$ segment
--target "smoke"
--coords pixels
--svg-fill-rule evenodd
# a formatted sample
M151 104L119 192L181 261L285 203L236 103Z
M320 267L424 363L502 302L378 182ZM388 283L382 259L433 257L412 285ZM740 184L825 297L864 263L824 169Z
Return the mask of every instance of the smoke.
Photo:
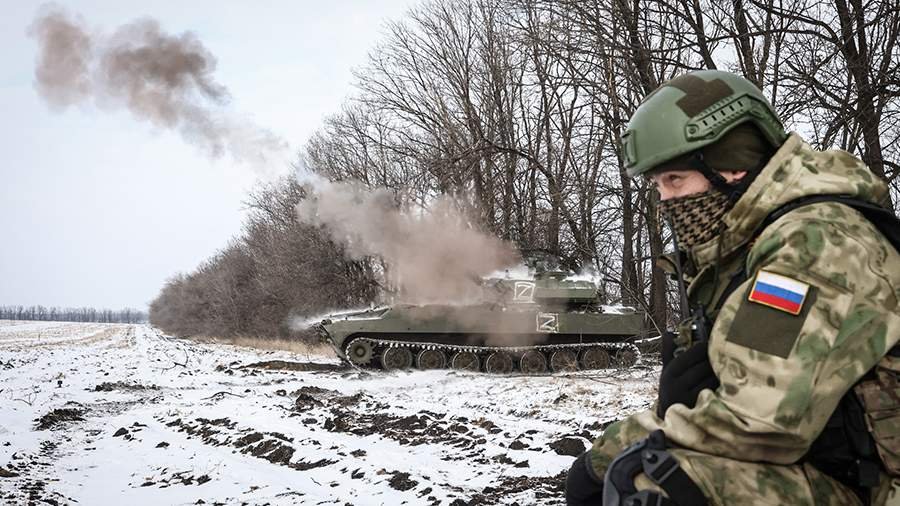
M229 109L229 90L214 78L218 60L193 33L167 34L154 19L141 19L118 28L111 33L89 30L83 20L55 5L43 5L28 33L38 41L39 53L35 74L35 89L54 111L91 103L103 109L126 109L135 117L157 127L179 132L184 139L213 157L225 154L265 171L277 159L285 160L286 142ZM331 183L311 173L299 175L312 189L311 196L296 209L301 222L324 226L337 242L345 244L350 257L378 256L384 261L393 282L408 300L418 302L459 302L481 298L481 277L518 263L521 259L514 246L474 229L450 199L437 199L427 208L398 206L389 190L371 190L353 183Z
M335 241L344 244L351 259L374 255L384 261L403 298L411 302L462 302L481 298L481 278L493 272L520 263L520 257L513 245L473 228L451 200L446 198L436 199L429 208L398 206L391 192L385 189L372 190L355 183L320 182L315 185L314 195L298 204L297 214L301 222L323 226Z
M180 132L183 139L215 158L226 154L263 172L270 170L273 165L286 159L287 142L228 109L230 95L227 88L214 79L217 59L190 31L176 36L165 33L155 19L142 19L120 27L110 35L89 32L81 18L71 16L58 6L44 5L29 30L29 35L37 39L39 46L35 86L40 95L54 111L92 101L100 107L108 109L126 109L137 118L161 128Z

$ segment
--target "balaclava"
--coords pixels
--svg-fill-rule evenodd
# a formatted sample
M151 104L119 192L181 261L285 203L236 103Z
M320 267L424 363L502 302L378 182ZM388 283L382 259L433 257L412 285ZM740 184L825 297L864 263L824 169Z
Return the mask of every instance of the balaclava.
M734 205L774 153L775 149L752 123L742 123L726 133L721 139L697 151L666 162L655 168L651 173L660 173L669 170L690 168L700 171L711 183L711 189L702 193L660 201L660 210L669 220L677 236L680 249L687 251L716 237L724 226L722 218ZM747 175L738 182L730 184L720 175L720 171L747 171Z

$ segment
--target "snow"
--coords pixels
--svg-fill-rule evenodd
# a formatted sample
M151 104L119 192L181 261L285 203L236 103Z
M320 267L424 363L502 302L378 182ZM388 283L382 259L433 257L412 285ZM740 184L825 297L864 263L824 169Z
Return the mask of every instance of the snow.
M534 276L532 270L524 264L518 264L518 265L505 269L495 271L483 277L490 279L494 278L499 279L521 279L528 280L533 279Z
M602 305L600 310L604 313L609 314L633 314L637 311L634 307L619 305Z
M574 456L559 454L550 446L566 438L586 446L608 423L649 406L654 395L658 369L650 367L540 376L497 376L449 371L368 372L342 367L332 358L173 339L146 325L0 322L0 469L18 475L0 479L0 503L53 500L61 504L190 504L205 503L377 505L422 504L563 504L559 475L569 467ZM58 421L45 415L74 412L82 420Z

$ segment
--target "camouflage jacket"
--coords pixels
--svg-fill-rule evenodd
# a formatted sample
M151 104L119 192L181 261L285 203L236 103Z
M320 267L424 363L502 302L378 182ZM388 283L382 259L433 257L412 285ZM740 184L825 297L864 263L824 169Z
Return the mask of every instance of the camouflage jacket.
M727 229L715 240L696 246L690 254L698 272L689 290L695 295L704 289L722 293L729 276L710 277L708 270L740 262L748 278L727 297L713 324L708 348L711 364L722 385L716 391L702 390L693 409L675 403L661 420L653 410L638 413L608 428L602 437L595 442L591 458L595 471L602 474L615 454L655 429L662 429L670 441L689 449L738 460L790 464L802 457L823 428L843 395L891 349L900 337L900 256L886 239L856 210L834 202L819 202L788 212L756 235L758 227L771 212L789 202L808 195L840 194L875 203L884 203L888 188L856 158L843 151L816 152L796 134L791 135L724 219ZM760 271L789 279L797 287L806 287L797 315L783 307L753 300Z

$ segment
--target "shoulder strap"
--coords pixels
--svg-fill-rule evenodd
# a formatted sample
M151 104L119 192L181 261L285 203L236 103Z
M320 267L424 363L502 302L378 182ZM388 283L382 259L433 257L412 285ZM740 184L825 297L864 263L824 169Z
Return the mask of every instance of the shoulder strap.
M889 210L877 205L847 195L827 194L800 198L789 202L778 208L767 216L755 231L754 238L775 221L789 212L804 206L820 202L834 202L846 205L858 211L879 230L898 251L900 251L900 220Z

